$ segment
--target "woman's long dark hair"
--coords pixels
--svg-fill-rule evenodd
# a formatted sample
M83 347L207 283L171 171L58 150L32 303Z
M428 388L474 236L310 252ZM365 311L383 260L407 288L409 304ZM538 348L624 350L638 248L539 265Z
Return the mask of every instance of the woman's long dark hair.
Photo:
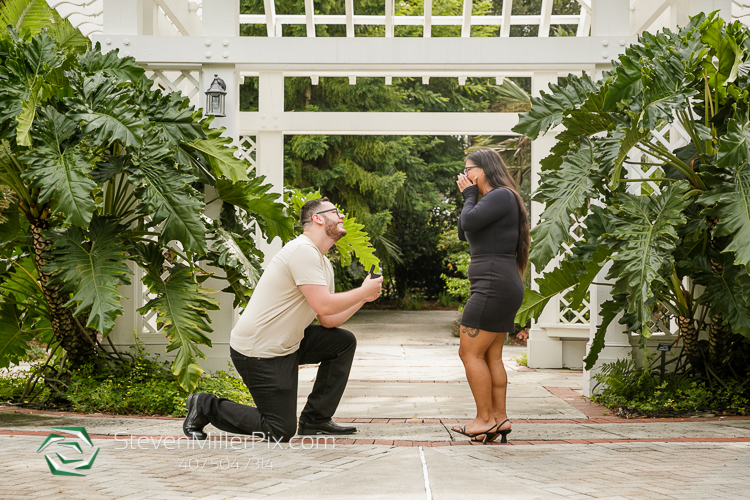
M487 181L492 188L502 187L511 190L515 195L519 210L519 236L516 251L516 259L519 272L523 275L528 264L530 243L529 225L526 207L513 178L508 171L507 167L499 154L491 149L479 149L468 155L465 159L482 168Z

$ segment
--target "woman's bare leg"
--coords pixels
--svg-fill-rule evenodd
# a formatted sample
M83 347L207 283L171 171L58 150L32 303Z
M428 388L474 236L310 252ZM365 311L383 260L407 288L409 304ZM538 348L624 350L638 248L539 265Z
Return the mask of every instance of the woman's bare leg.
M491 373L485 358L488 349L493 343L499 334L461 325L460 332L460 342L459 355L464 365L468 382L475 400L477 411L477 417L465 426L465 432L472 433L485 431L495 425L492 401L493 381Z
M492 385L492 410L494 419L497 424L504 422L507 418L506 404L507 390L507 375L502 358L502 351L506 335L502 333L497 335L493 342L486 351L485 360L491 373ZM510 421L502 425L499 429L507 429L511 427Z

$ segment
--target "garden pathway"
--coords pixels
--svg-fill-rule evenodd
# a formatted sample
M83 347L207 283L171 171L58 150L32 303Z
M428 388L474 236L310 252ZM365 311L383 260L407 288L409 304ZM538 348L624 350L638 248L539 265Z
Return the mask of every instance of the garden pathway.
M473 417L474 407L450 329L454 313L363 311L345 325L357 335L359 344L348 387L336 419L357 424L358 434L331 442L295 441L279 445L223 435L199 444L176 440L181 434L181 420L28 411L0 406L0 446L4 459L0 464L0 499L202 499L207 500L255 498L322 500L358 498L377 499L607 499L612 500L750 498L750 420L743 418L718 418L623 420L580 397L580 373L567 370L527 370L509 360L523 349L505 347L509 379L509 412L514 421L511 445L469 446L466 439L448 432L450 425ZM94 466L82 477L52 475L39 448L54 426L84 426L99 451ZM313 384L315 367L301 367L300 405ZM85 455L93 450L82 444ZM66 446L62 454L74 453Z

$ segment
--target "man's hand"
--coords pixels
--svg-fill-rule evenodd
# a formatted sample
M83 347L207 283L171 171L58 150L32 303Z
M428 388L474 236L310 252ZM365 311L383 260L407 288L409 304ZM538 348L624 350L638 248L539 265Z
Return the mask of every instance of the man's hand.
M382 287L383 277L381 276L377 278L373 279L367 274L364 281L360 288L365 292L365 302L371 302L377 299L382 291Z

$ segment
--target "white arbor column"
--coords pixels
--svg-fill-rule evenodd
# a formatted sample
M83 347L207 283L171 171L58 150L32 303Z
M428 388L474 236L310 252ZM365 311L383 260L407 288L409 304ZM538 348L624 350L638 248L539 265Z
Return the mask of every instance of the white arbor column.
M592 36L603 36L617 38L627 36L630 32L630 7L629 0L593 0ZM584 370L582 384L584 395L590 396L596 383L593 376L600 371L603 364L615 362L628 356L632 351L628 336L623 332L623 327L618 323L621 313L611 322L606 331L605 340L605 346L600 353L596 363L591 370ZM589 351L598 327L601 322L600 305L611 298L611 286L592 284L590 288L590 336L589 341L586 345L586 355ZM601 78L602 72L611 69L610 58L600 64L596 65L596 78ZM609 261L600 272L594 282L602 283L606 281L604 278L612 264Z
M605 338L605 346L599 354L596 364L589 370L584 369L582 386L584 396L588 397L592 396L597 383L594 379L595 374L599 373L603 364L612 363L625 358L632 352L633 348L629 341L629 337L623 331L623 327L618 323L623 313L619 313L606 329ZM586 346L586 353L589 353L598 326L602 320L600 312L602 304L612 298L610 292L612 286L600 285L591 285L590 290L590 302L591 306L590 339ZM609 261L603 268L594 281L599 282L605 282L604 277L608 272L613 262Z
M157 5L151 0L104 0L103 5L104 12L108 13L104 16L103 25L103 30L104 34L118 35L154 35L157 18Z
M272 191L283 195L284 177L284 135L281 127L280 120L284 111L284 78L282 72L259 72L259 111L261 120L260 129L256 137L256 173L266 176L266 181L273 186ZM281 248L281 239L277 238L269 244L258 238L258 246L263 251L266 264Z
M214 128L225 127L224 136L230 137L236 146L239 142L239 93L240 77L235 65L222 63L224 53L231 50L231 37L239 35L239 0L204 0L202 35L205 50L200 81L200 107L205 108L205 92L210 86L216 75L226 83L225 117L215 117L212 123ZM201 362L204 369L211 370L225 369L229 354L229 340L231 330L236 322L236 315L233 305L234 296L228 293L218 292L212 296L219 302L220 309L216 311L209 311L214 331L211 336L213 348L200 347L206 356L206 360ZM215 218L220 217L221 201L216 201L207 207L205 212L208 217ZM218 291L226 286L225 282L209 278L204 284L204 288ZM208 186L205 193L208 200L216 197L216 191ZM215 268L208 268L222 276L223 270Z
M555 296L547 305L537 321L532 321L528 342L528 366L534 368L563 368L563 341L559 338L550 338L545 328L541 328L539 324L555 324L558 320L559 302ZM539 185L541 168L540 161L547 156L556 142L554 132L542 135L532 142L531 159L531 192L535 192ZM532 77L532 95L538 97L543 90L549 93L549 84L558 82L557 72L535 72ZM531 201L531 226L534 227L538 224L544 208L543 204ZM532 289L539 290L534 280L539 277L544 270L536 269L532 264Z

